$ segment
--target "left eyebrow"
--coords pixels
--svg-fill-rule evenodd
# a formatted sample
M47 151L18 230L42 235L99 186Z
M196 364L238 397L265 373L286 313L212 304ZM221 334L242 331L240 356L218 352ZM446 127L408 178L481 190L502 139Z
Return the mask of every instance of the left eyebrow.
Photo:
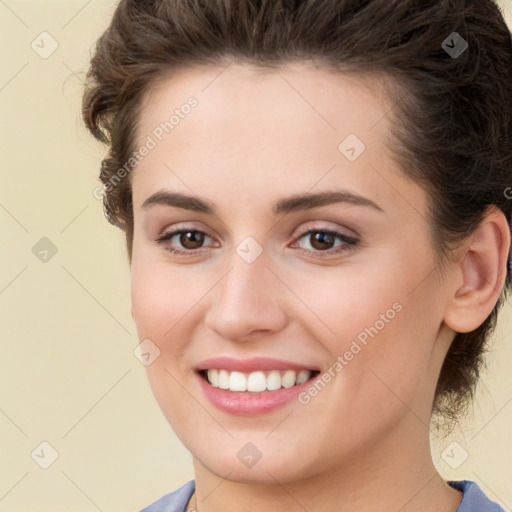
M297 211L302 211L337 203L347 203L355 205L369 207L381 212L385 212L382 208L374 202L369 199L346 190L339 190L337 191L329 191L312 194L310 193L294 195L286 198L281 199L273 206L272 211L275 216L286 214ZM154 205L161 205L175 207L212 215L216 215L216 210L213 204L200 198L179 193L174 193L162 190L153 194L145 200L142 205L142 209L147 209Z
M296 211L302 211L336 203L347 203L355 205L370 207L384 213L384 210L374 202L369 199L345 190L339 191L323 192L312 194L302 194L293 196L279 200L273 208L274 215L285 214Z

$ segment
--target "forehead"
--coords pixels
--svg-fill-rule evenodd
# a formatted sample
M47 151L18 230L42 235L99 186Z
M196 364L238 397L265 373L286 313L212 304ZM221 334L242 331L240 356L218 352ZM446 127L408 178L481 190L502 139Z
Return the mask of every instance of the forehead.
M195 127L209 129L212 123L222 127L229 121L235 120L246 126L248 132L259 129L259 134L271 132L272 125L280 124L292 128L294 132L301 128L293 123L299 119L314 129L328 129L341 135L347 130L370 136L375 126L381 122L390 108L390 101L386 93L384 76L336 73L313 63L301 62L269 68L264 68L232 62L222 66L202 66L178 70L163 76L149 88L143 99L139 131L147 132L185 103L190 96L194 96L199 103L200 120ZM266 126L267 130L261 130L261 120ZM186 124L194 125L194 118Z
M137 166L132 178L135 206L159 185L182 189L187 185L200 194L224 185L242 190L265 185L269 189L293 192L306 191L321 181L327 187L340 184L365 189L376 199L383 194L381 173L397 172L387 152L385 141L389 131L389 101L379 78L335 73L310 64L301 63L270 69L260 69L253 66L232 63L226 66L207 66L183 70L162 79L151 87L143 99L137 134L139 146L150 136L156 144ZM187 107L193 97L196 106Z

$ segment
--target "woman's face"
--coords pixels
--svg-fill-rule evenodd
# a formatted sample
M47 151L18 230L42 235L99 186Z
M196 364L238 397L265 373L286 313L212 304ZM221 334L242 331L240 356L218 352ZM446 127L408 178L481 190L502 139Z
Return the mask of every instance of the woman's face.
M436 380L452 334L442 323L446 293L436 267L427 218L427 197L423 189L399 172L383 143L389 131L388 104L361 85L360 80L297 64L264 73L246 65L232 64L226 68L200 67L164 80L145 97L138 129L139 164L133 172L134 235L131 272L133 317L147 353L147 373L157 401L179 438L205 469L232 480L262 482L291 481L382 457L413 457L415 448L424 447ZM211 370L209 384L201 370ZM238 391L248 382L252 391Z

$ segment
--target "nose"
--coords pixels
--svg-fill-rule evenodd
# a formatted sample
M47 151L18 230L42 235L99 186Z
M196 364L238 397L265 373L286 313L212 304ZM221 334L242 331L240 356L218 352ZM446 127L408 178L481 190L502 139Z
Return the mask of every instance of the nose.
M280 331L286 326L287 321L285 289L282 283L267 266L267 259L261 256L251 263L247 263L236 252L230 262L228 271L212 291L210 306L205 316L205 324L223 338L233 341L253 341L260 336L268 336Z

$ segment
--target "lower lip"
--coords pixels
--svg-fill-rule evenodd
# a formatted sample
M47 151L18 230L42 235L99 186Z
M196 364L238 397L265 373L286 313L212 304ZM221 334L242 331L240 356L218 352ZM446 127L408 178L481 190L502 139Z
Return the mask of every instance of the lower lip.
M234 392L214 387L204 378L198 373L198 377L201 386L206 397L214 406L223 411L232 414L242 416L249 416L265 414L280 408L294 400L300 393L309 387L318 375L315 375L304 383L287 388L281 388L278 390L254 393L250 392Z

